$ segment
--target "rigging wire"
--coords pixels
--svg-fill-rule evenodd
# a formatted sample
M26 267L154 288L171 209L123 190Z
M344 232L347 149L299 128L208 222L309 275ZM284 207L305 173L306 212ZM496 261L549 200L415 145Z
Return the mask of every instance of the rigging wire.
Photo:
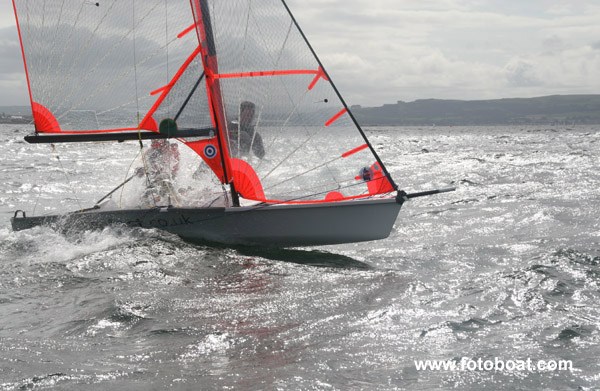
M146 188L151 191L152 201L156 207L157 198L159 198L155 184L151 180L149 172L149 164L145 156L149 151L143 153L144 147L141 137L141 123L139 107L139 98L137 73L136 40L135 28L157 7L159 3L156 3L154 7L144 15L142 19L136 25L135 16L135 1L133 1L132 21L133 45L133 57L134 61L133 68L134 72L136 101L138 139L140 147L136 155L131 162L126 172L125 178L129 178L129 173L133 164L141 154L142 158L143 169L146 177ZM169 41L168 28L168 6L167 0L164 1L165 11L165 45L160 49L165 49L166 53L166 72L167 84L169 84L169 45L173 40ZM178 206L181 206L177 196L168 182L164 181L161 186L165 186ZM119 206L122 210L122 199L125 186L122 186L120 194ZM168 158L169 172L172 172L172 161ZM168 114L170 115L171 106L167 105ZM152 54L141 62L146 61L155 54Z
M244 70L246 58L246 46L248 38L248 34L250 19L253 15L253 12L251 0L247 0L248 7L245 17L246 21L241 60L241 69ZM285 38L282 43L276 57L270 54L268 54L273 64L277 67L284 51L292 30L295 24L292 18L290 21ZM311 132L305 127L308 138L302 142L300 146L282 160L272 169L260 179L263 180L271 174L292 155L314 138L319 132ZM294 108L286 120L286 125L307 95L307 91L305 91L300 100L293 99L287 85L282 83L283 90L286 92L291 102L294 104ZM270 78L268 83L267 88L263 89L263 101L271 93L274 79ZM257 25L258 35L268 47L267 43L264 37L262 26ZM238 119L242 114L239 112L241 96L241 84L238 93ZM339 182L331 171L330 167L326 166L327 170L330 174L333 180L340 186ZM261 105L261 109L258 114L257 127L259 126L264 106ZM254 132L251 142L250 150L256 138L256 132ZM238 131L238 151L240 142L241 131ZM275 142L280 133L277 133L276 137L272 140L271 145ZM322 155L321 151L316 147L314 147L319 154ZM257 168L258 170L263 163L262 159ZM324 165L320 165L309 171L322 167ZM213 14L215 5L213 3ZM300 176L298 175L292 178Z
M166 59L166 64L165 71L166 79L165 86L169 85L170 81L169 64L169 45L168 20L168 11L167 0L164 0L165 16L165 37ZM168 103L167 106L168 117L172 119L171 112L171 104ZM170 94L167 94L166 99L171 100Z
M181 205L176 194L173 189L169 181L165 181L164 180L163 185L166 186L171 196L175 201L178 207L181 207Z
M136 51L135 50L135 38L134 41L134 71L136 80L135 82L136 100L137 112L138 130L138 134L140 134L140 120L139 103L140 99L138 97L137 69L137 62L135 58ZM166 41L167 41L165 46L167 50L167 79L168 77L168 71L169 61L168 59L169 53L168 26L166 24L165 29ZM265 98L266 100L266 96L271 94L270 88L273 81L273 79L269 79L269 88L263 89ZM276 168L289 158L292 154L297 151L294 151L290 154L282 161L272 170L267 174L267 176L271 174ZM138 158L140 153L143 152L143 145L141 142L141 134L140 136L140 149L134 159L134 162ZM300 104L303 98L297 103L292 112L286 121L286 124L296 110ZM308 139L304 140L301 145L308 143L317 133L309 134ZM169 15L168 14L167 9L167 1L165 0L165 14ZM262 112L262 108L258 116L259 123L261 118ZM281 46L280 57L285 45L285 41L282 47ZM134 30L136 25L135 22L135 13L133 18L134 24L133 23ZM316 167L302 174L296 176L302 175L319 167ZM292 27L292 24L290 24L290 28L288 31L288 35ZM254 136L257 135L255 131L252 140L254 143ZM170 112L171 108L172 107L167 106ZM133 162L130 165L129 169L131 169ZM278 57L276 64L280 61ZM223 105L225 105L225 101L223 99ZM143 164L146 165L145 159ZM317 148L317 152L321 153L320 152ZM278 134L275 136L277 137L280 135ZM248 13L248 19L250 16ZM134 39L135 37L135 31L134 33ZM290 95L288 90L288 96ZM123 194L121 191L121 196ZM135 10L135 3L134 8Z
M274 63L274 69L277 69L288 41L292 28L292 22L289 27L284 40L279 51L277 58ZM274 77L268 79L268 84L266 89L264 89L263 99L262 102L265 102L266 98L271 94L273 86L273 80L276 78ZM256 128L258 128L261 120L264 109L264 103L263 103L257 117ZM250 146L250 150L252 150L257 133L256 130L253 134Z
M137 126L139 146L140 146L135 156L129 165L125 175L125 180L129 177L129 173L133 164L141 154L147 181L149 181L147 167L143 152L144 146L141 137L141 126L139 106L139 99L138 86L137 71L136 48L136 34L135 11L135 1L132 1L132 27L133 43L133 62L135 93L136 113L138 126ZM125 186L124 184L121 188L119 200L119 209L122 209L122 200Z
M262 180L264 180L270 175L282 164L294 154L301 148L305 146L313 137L320 133L320 131L324 128L320 128L319 130L315 132L311 135L305 140L301 143L284 158L277 164L266 174L262 177ZM333 178L335 182L335 177L333 177ZM304 174L299 174L302 175Z
M292 203L296 201L300 201L304 199L321 195L326 194L332 191L342 190L348 188L361 185L364 183L359 181L358 183L354 183L347 185L327 190L314 193L307 195L300 196L286 200L285 199L284 203ZM376 194L366 197L361 198L363 199L385 198L394 192L387 192L389 193ZM263 205L266 206L264 207L278 205L273 203ZM360 195L366 194L366 191L363 191Z
M85 99L78 101L76 105L70 108L70 110L75 110L82 106L103 91L112 86L122 79L135 70L133 65L131 68L126 69L120 74L116 75L112 80L108 80L104 85L101 85L93 91L87 95ZM165 49L165 47L161 46L151 53L136 65L142 65L149 61ZM57 118L59 120L64 117L70 111L68 111ZM59 107L63 106L65 104L65 100L63 100ZM177 41L177 37L176 37L169 42ZM53 111L56 113L58 108ZM156 4L152 9L156 8ZM57 69L57 73L58 71L61 69Z
M70 32L68 37L64 45L60 60L59 61L53 78L50 79L57 80L59 73L63 69L62 65L68 48L71 47L71 43L73 36L78 24L81 15L85 5L85 2L82 2ZM56 98L60 96L56 91L52 91L52 96ZM50 95L43 97L44 102Z
M65 80L72 80L71 75L73 71L79 64L84 54L91 42L95 38L98 31L111 11L113 7L118 2L113 2L108 8L99 21L83 46L80 50L76 59L72 63L66 75ZM75 92L75 90L71 90L71 91L56 108L55 111L58 112L63 105L68 102L71 97ZM65 85L64 83L58 92L57 91L57 96L61 96L63 88Z
M286 84L282 82L280 83L294 107L285 121L280 130L284 129L301 104L308 95L309 90L305 90L299 101L295 102ZM285 39L279 52L278 58L273 62L277 65L278 64L293 27L295 24L292 18L290 20L290 24ZM266 175L261 178L261 181L270 175L288 159L292 156L293 153L287 156L278 163L275 168L271 169ZM311 140L319 131L312 134L306 126L302 125L302 126L309 138L302 144L304 144ZM267 43L265 39L260 25L256 25L259 32L259 37L263 38L263 42L267 47ZM325 166L334 182L338 181L328 165ZM270 149L278 139L279 135L283 132L279 131L269 145ZM266 97L272 86L271 80L269 80L268 88L265 92L264 99ZM323 155L319 149L314 145L315 149L320 156L323 157ZM259 170L263 161L261 160L256 170ZM259 117L262 115L262 108ZM270 60L274 60L272 56ZM300 149L298 148L294 152Z
M135 63L135 31L136 27L142 23L151 13L158 5L158 3L153 7L148 10L145 15L144 14L136 24L135 22L135 1L132 2L134 8L133 15L133 24L131 29L127 32L106 52L102 58L95 62L95 65L87 71L83 78L80 78L77 85L82 86L96 71L109 57L121 44L132 32L133 34L134 56L134 65ZM136 97L137 95L137 73L136 75ZM68 111L74 111L74 109L81 106L80 104L73 109Z
M308 143L312 138L321 132L324 128L321 128L317 131L311 134L309 129L303 125L303 127L309 137L290 154L283 159L272 169L264 176L260 179L263 180L271 174L282 164L288 159L304 145ZM276 65L278 64L291 32L294 25L294 20L290 18L290 24L284 41L281 48L277 59L275 63ZM301 104L308 95L309 90L305 90L300 100L295 104L294 108L286 120L282 128L283 129ZM328 165L325 165L326 168L334 182L339 184L334 174L331 170ZM285 83L282 83L285 90L292 104L294 101ZM314 148L323 159L323 155L315 144ZM280 131L272 142L271 148L281 133ZM270 90L272 84L270 79L269 81L268 90ZM258 35L262 37L264 36L262 33ZM264 96L266 99L267 93L266 91ZM263 42L266 44L266 42L263 37ZM262 114L262 109L259 116ZM258 28L261 32L260 26ZM260 167L260 162L258 169ZM254 141L254 137L252 141Z
M240 69L242 73L245 69L246 59L246 49L248 34L248 30L250 17L251 7L252 5L251 0L248 0L248 12L247 12L245 28ZM241 150L241 123L240 125L241 117L242 87L243 83L240 82L238 90L238 102L237 106L238 114L238 120L237 143L237 147L238 155ZM249 149L252 150L252 144Z
M64 6L65 0L63 0L61 4L60 9L58 20L58 21L54 30L53 38L52 42L52 46L49 58L53 58L54 57L54 53L57 41L57 36L59 28L61 25L61 21L63 13ZM47 65L45 74L46 75L50 74L51 65L52 61L47 61ZM46 82L46 86L48 86L48 82ZM43 92L42 95L46 95ZM39 57L42 58L42 56Z
M96 62L94 67L88 70L88 71L75 85L80 87L84 85L84 83L95 71L100 65L106 61L111 53L133 32L134 36L133 39L135 48L135 30L137 26L143 22L158 5L157 2L138 22L136 26L135 22L135 18L132 28L123 35L120 40L111 47L100 60ZM87 96L86 98L76 102L71 102L71 104L75 104L58 117L59 120L69 113L69 112L77 109L86 103L104 89L114 83L107 83ZM69 95L64 98L55 111L57 112L61 107L67 103L67 102L76 91L74 88ZM88 40L85 47L80 50L79 56L81 57L95 34L100 25L99 23L92 35ZM119 80L131 71L130 69L115 80ZM135 7L135 1L132 2L134 9ZM109 11L103 16L106 17ZM135 60L134 62L134 68L135 66Z
M320 68L333 89L338 98L341 102L350 118L361 135L373 155L376 159L384 174L387 178L391 185L395 190L399 189L379 156L368 139L360 125L352 113L336 86L333 82L313 48L295 19L285 0L281 0L282 3L292 20L296 26L298 31L302 37Z
M135 19L135 1L132 1L132 24L133 46L133 61L134 75L135 97L136 107L138 127L138 134L140 130L140 122L139 99L138 87L137 70L136 47L136 31L135 26L136 28ZM141 143L141 135L140 137L140 145ZM143 144L142 147L143 149Z
M125 175L124 184L127 179L129 177L129 173L133 164L137 159L140 154L143 150L143 145L141 140L140 138L140 143L141 145L136 155L129 165ZM125 185L125 183L121 188L119 200L119 209L123 209L122 206L122 201Z
M37 43L38 54L37 65L33 68L41 70L44 65L44 56L43 54L46 49L43 43L43 39L36 39ZM42 34L45 30L46 2L44 2L42 10L42 14L41 27L39 30L38 34ZM47 80L38 77L37 81L40 85L42 92L43 96L46 89ZM27 10L27 16L29 20L29 7ZM28 22L28 34L30 31L30 25Z
M131 67L102 86L98 88L90 95L86 99L79 102L77 106L73 107L74 110L86 103L104 90L110 87L126 76L133 71L134 71L134 67ZM157 49L142 60L136 65L143 65L149 61L163 50L164 46ZM175 40L171 40L172 43Z
M164 0L165 16L165 35L166 57L166 81L165 85L169 85L171 79L169 69L170 62L169 61L169 23L168 4L167 0ZM168 167L169 179L172 179L173 167L173 159L169 156L171 155L170 144L168 140L166 142L168 148L167 152L168 160L167 158ZM173 118L171 110L172 109L171 104L173 100L170 93L165 97L170 101L166 104L167 108L168 118ZM180 206L179 202L177 197L173 191L169 183L170 182L163 182L163 186L166 186L171 196L174 198L177 205Z
M134 78L135 94L136 112L138 127L138 135L140 148L138 150L134 158L131 162L125 174L124 181L129 177L129 173L133 164L137 159L140 154L143 150L143 144L141 138L140 122L139 101L137 74L136 46L136 39L135 6L135 0L132 3L132 33L133 41L132 39L133 49L133 58ZM124 184L121 188L119 200L119 209L122 209L122 199L124 191L125 186Z
M35 216L35 211L38 205L42 194L42 190L43 186L39 186L39 191L38 195L36 199L36 202L33 209L32 216ZM36 185L35 185L33 186L38 186Z
M121 109L125 107L130 106L133 104L136 104L138 112L139 112L139 102L144 102L144 101L152 99L154 97L151 95L143 96L139 98L138 97L136 92L136 97L135 97L129 101L128 101L117 106L100 111L97 112L97 115L103 115L111 112L117 110Z
M332 159L314 167L307 170L294 176L285 179L277 183L270 186L264 188L264 190L267 190L280 185L283 183L288 182L291 180L295 179L308 173L316 170L342 158L343 157L339 156L337 157ZM335 179L334 177L334 181L337 182Z
M309 90L307 89L300 98L295 104L292 110L288 116L279 129L279 131L270 143L267 149L272 149L275 144L278 140L279 136L282 132L298 109L300 105L304 100L308 94ZM285 160L292 155L288 155L275 166L278 166L285 162ZM259 170L264 160L261 160L257 166L256 171ZM274 171L272 170L264 176L261 180L263 180L271 174ZM293 103L292 99L288 91L288 96Z

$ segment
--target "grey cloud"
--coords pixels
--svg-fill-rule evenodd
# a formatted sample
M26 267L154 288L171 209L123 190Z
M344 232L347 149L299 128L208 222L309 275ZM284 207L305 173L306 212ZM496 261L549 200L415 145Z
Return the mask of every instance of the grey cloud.
M554 51L555 50L560 50L564 45L564 41L559 37L560 36L554 35L543 41L543 45L545 49Z
M25 70L23 64L16 26L0 28L0 105L27 105L29 101L26 83Z
M508 82L510 86L519 87L526 87L539 86L543 84L538 78L535 73L535 68L531 64L527 62L522 60L518 60L511 63L506 66L506 77Z
M18 37L16 28L12 27L6 27L4 28L0 28L0 79L6 79L9 75L20 74L24 74L24 70Z

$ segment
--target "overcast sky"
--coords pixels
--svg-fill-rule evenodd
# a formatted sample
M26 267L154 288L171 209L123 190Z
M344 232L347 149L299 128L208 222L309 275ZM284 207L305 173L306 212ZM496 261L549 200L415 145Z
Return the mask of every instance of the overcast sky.
M530 97L557 94L600 94L600 0L411 0L287 0L298 21L348 104L368 106L430 98L471 100L516 97ZM25 77L11 1L0 0L0 105L21 105L29 103Z

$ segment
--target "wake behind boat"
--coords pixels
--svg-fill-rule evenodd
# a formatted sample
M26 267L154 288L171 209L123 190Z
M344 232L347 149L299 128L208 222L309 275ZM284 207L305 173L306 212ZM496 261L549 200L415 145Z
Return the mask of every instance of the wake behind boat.
M111 209L103 201L113 196L111 192L92 207L63 215L31 216L17 212L11 222L15 230L46 224L62 229L94 229L113 224L163 229L186 238L240 244L283 246L321 245L373 240L388 237L404 200L448 190L410 194L400 191L283 0L243 0L223 2L204 0L148 1L144 2L113 0L94 2L75 0L39 4L24 0L13 0L25 64L36 134L24 138L31 143L46 143L138 140L140 146L135 173L117 187L123 191L134 176L144 177L147 188L135 206L114 202ZM198 206L193 197L198 175L209 181L222 196L222 205ZM193 177L182 172L178 145L185 145L198 162ZM153 140L149 149L143 141Z

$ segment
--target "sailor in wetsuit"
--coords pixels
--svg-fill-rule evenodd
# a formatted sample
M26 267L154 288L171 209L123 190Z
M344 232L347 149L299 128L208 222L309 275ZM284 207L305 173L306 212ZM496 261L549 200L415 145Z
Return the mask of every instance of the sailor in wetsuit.
M251 147L254 154L261 159L264 157L265 153L262 139L259 133L256 132L253 124L252 124L255 113L255 104L249 101L245 101L240 104L240 114L239 123L229 123L229 133L232 155L233 156L249 152Z

